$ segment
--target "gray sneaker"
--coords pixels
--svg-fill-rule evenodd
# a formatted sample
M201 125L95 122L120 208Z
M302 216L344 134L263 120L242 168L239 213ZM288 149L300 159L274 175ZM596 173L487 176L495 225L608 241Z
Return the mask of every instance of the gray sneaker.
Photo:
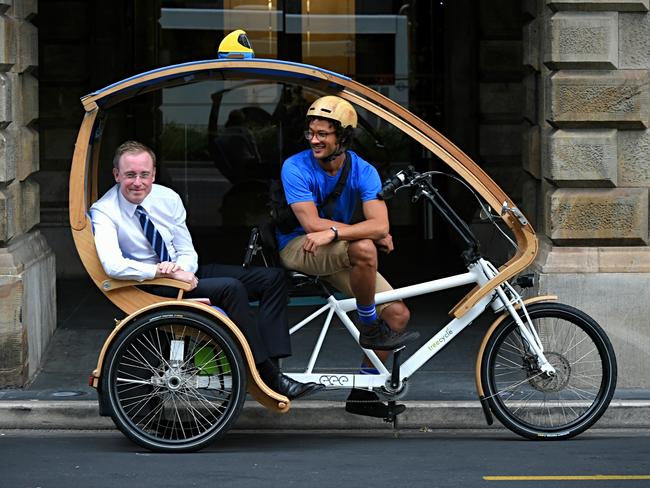
M362 347L366 349L381 350L394 350L401 347L410 342L417 340L420 334L416 331L406 331L400 332L392 331L383 319L378 319L371 324L358 324L360 331L360 335L359 342Z

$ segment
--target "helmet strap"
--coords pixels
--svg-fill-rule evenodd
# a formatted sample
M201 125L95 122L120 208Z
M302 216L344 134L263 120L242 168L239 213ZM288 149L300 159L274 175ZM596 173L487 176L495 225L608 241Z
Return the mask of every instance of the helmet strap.
M346 151L346 148L340 144L337 144L337 147L335 151L327 157L322 160L323 164L328 164L334 160Z

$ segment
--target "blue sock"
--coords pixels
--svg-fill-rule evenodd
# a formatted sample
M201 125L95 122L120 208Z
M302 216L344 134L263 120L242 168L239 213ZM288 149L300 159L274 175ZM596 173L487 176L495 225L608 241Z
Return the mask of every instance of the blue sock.
M360 369L360 374L365 375L378 375L379 373L377 369L373 367L362 365Z
M359 305L357 302L357 312L361 323L366 325L371 324L377 320L377 316L375 304L373 303L369 305Z

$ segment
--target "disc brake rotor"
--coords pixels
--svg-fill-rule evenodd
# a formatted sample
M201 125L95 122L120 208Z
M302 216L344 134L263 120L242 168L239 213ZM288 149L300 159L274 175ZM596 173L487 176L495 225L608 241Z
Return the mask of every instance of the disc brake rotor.
M528 381L531 386L537 390L545 393L552 392L557 392L563 390L569 382L571 375L571 366L568 360L562 354L554 352L545 352L546 359L555 369L555 375L548 376L537 368L530 371L530 376Z

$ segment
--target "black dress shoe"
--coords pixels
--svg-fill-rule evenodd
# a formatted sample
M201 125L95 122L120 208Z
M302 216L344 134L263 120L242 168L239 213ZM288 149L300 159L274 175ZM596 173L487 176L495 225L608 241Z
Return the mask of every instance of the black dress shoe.
M347 400L345 408L346 412L359 415L385 419L389 417L389 406L379 400L379 398L374 392L367 390L353 388ZM396 404L393 409L394 416L402 413L406 410L406 406L402 404Z
M297 399L325 389L325 386L321 384L312 382L306 383L300 383L279 372L268 382L268 386L277 392L282 394L291 400Z

